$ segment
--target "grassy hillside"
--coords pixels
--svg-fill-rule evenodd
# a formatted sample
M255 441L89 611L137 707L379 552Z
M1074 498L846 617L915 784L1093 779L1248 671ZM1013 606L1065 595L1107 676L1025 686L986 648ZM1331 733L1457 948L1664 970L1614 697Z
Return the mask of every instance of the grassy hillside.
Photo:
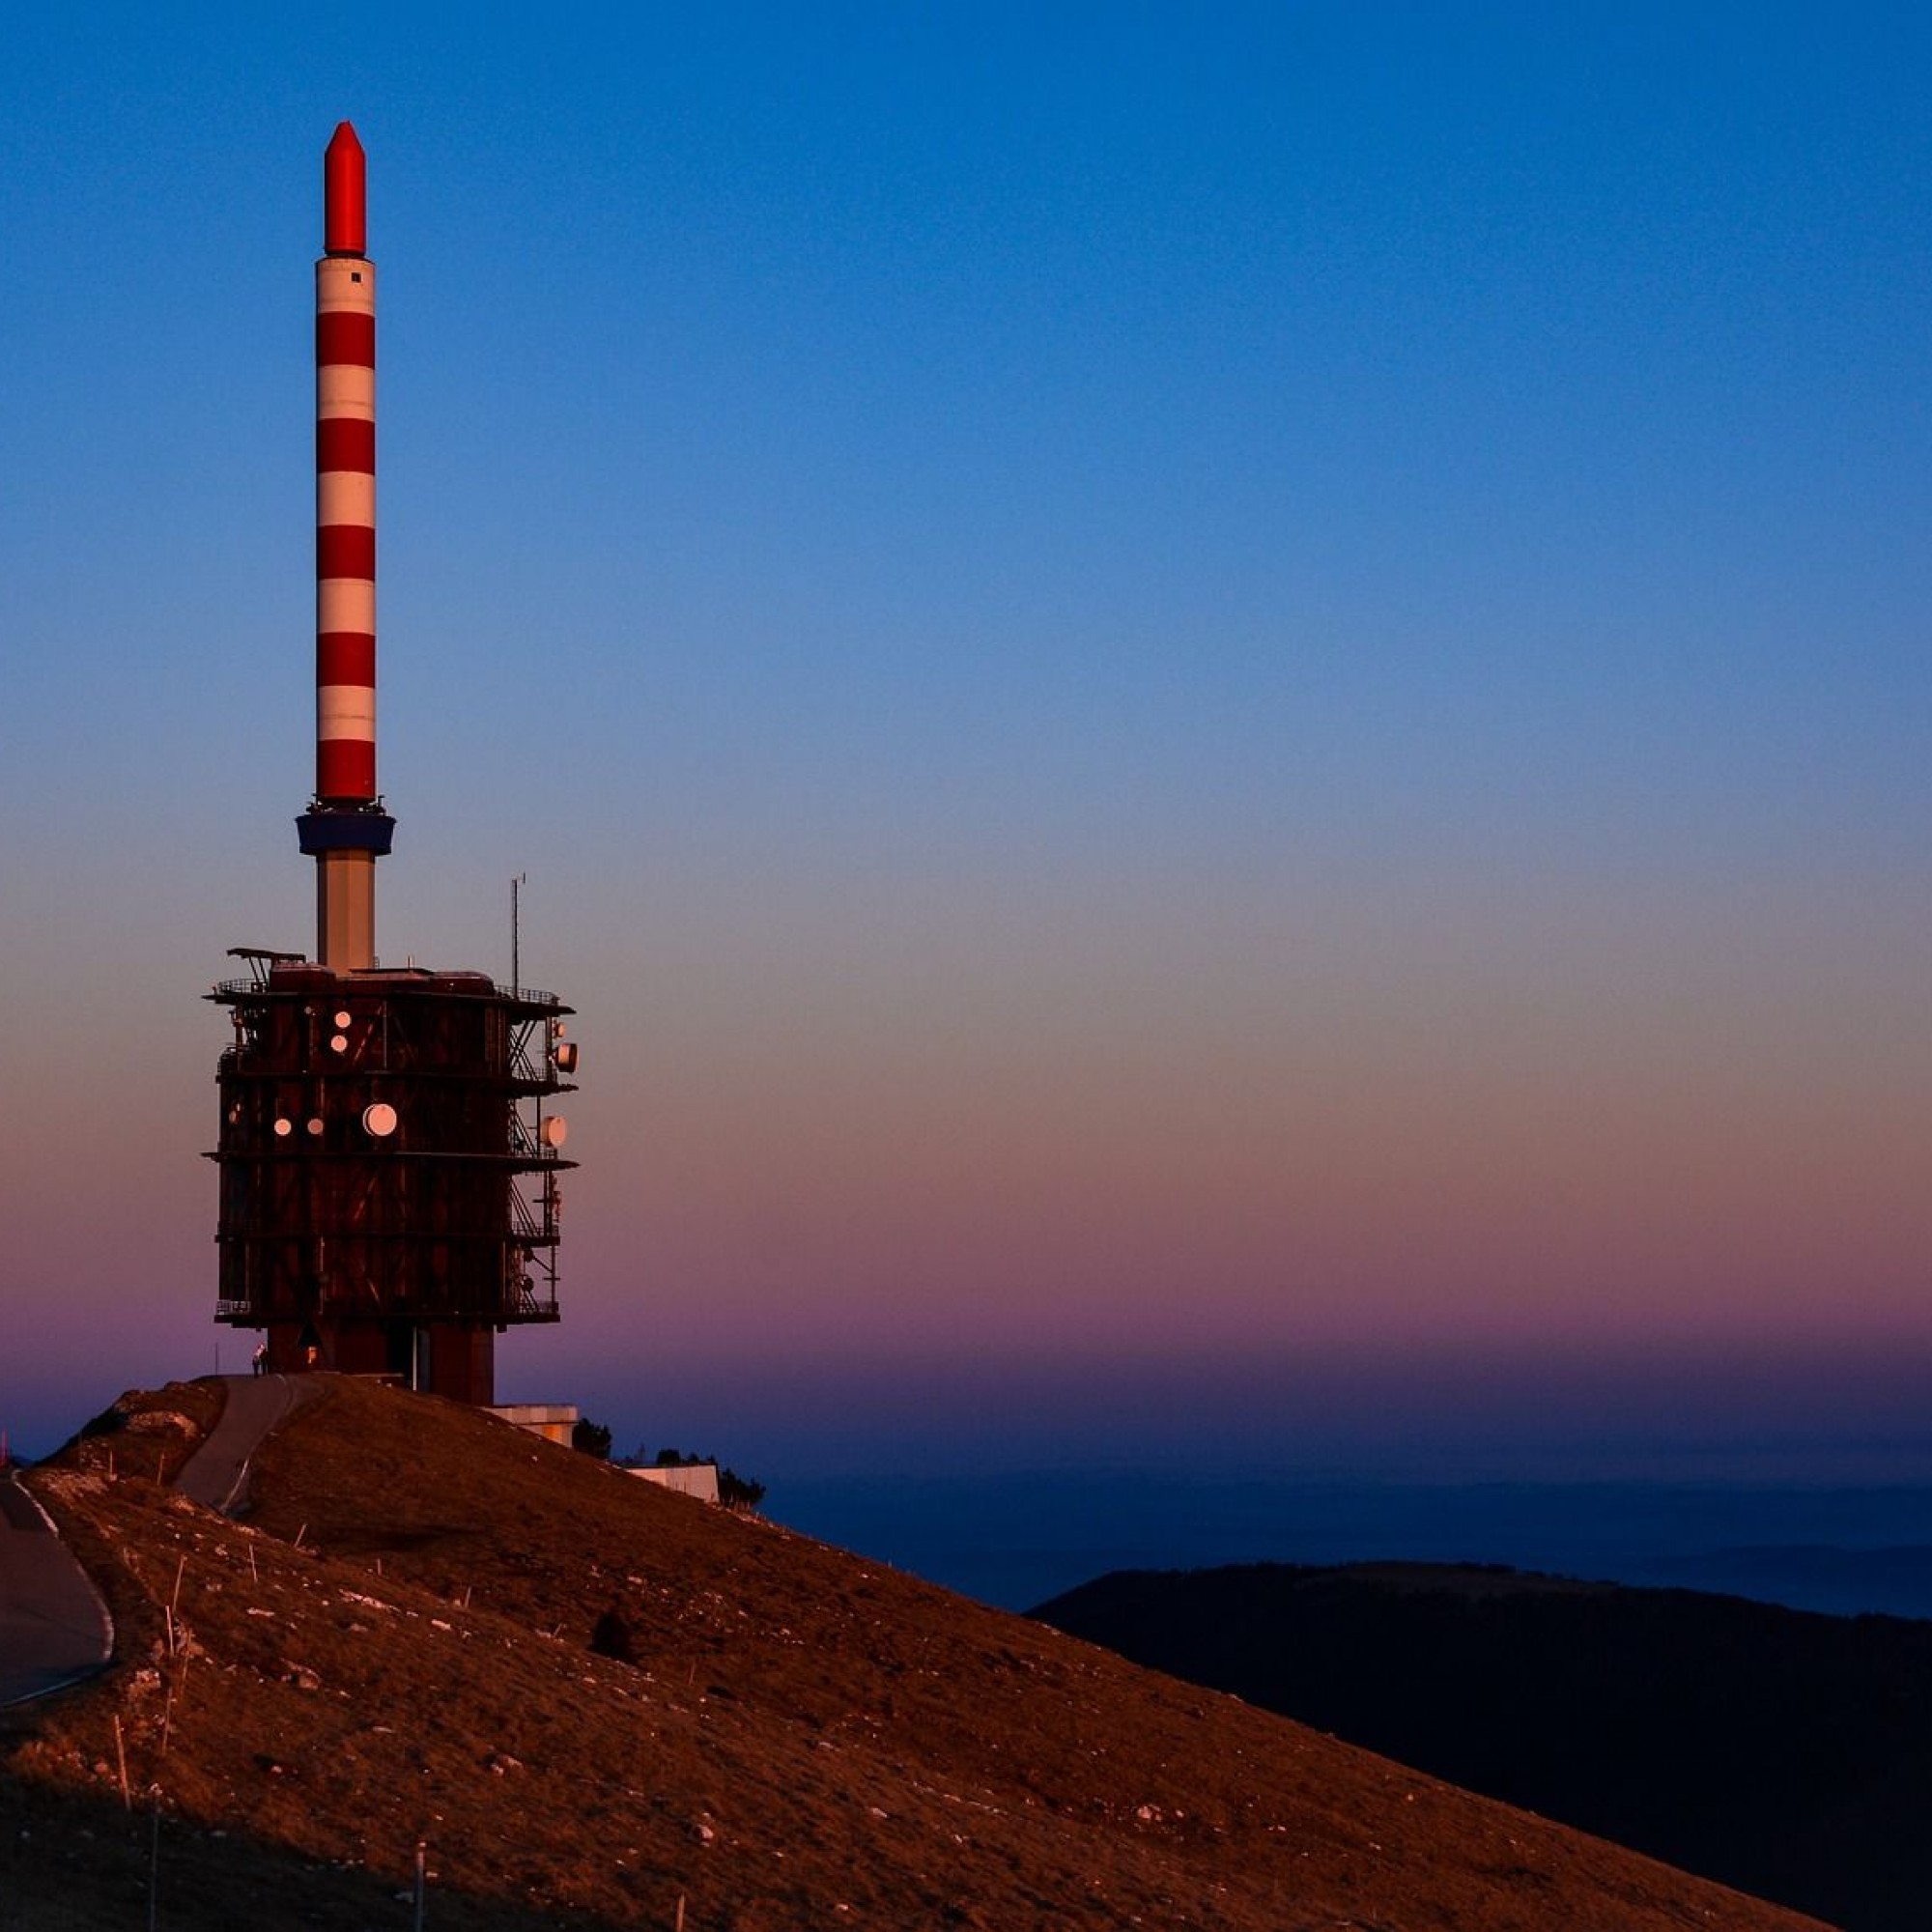
M709 1932L789 1932L797 1926L1319 1928L1792 1928L1809 1922L1429 1778L1244 1705L1161 1678L1078 1641L767 1525L676 1497L462 1407L358 1382L335 1381L257 1458L254 1516L242 1527L201 1510L160 1484L208 1422L211 1390L194 1384L123 1402L135 1426L92 1435L33 1482L113 1602L124 1662L108 1677L15 1723L0 1766L0 1929L137 1924L156 1843L162 1926L403 1926L412 1850L427 1842L434 1927L659 1926Z
M1190 1573L1120 1573L1042 1605L1035 1615L1149 1665L1228 1691L1447 1777L1866 1932L1918 1932L1932 1882L1932 1851L1922 1822L1932 1808L1932 1623L1883 1617L1837 1618L1690 1591L1627 1588L1486 1568L1365 1564L1327 1569L1265 1564Z

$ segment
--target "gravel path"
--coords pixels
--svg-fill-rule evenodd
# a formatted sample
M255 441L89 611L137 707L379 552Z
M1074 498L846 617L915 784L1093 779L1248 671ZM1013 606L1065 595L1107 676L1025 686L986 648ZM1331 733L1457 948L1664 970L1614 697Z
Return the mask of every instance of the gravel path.
M272 1375L222 1378L226 1395L223 1411L214 1431L187 1462L176 1485L184 1493L204 1506L233 1517L246 1508L249 1463L260 1442L301 1406L321 1392L316 1378Z

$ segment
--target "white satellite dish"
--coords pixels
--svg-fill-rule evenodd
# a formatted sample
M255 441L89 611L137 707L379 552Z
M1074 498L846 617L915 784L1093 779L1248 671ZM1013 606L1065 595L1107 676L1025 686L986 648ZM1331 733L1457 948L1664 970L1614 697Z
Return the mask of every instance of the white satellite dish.
M566 1122L562 1117L553 1115L544 1120L540 1130L543 1143L553 1149L560 1148L565 1142L568 1130Z
M360 1119L364 1128L373 1138L385 1138L395 1132L398 1122L398 1116L394 1106L384 1102L376 1102L365 1108Z
M293 1132L293 1122L284 1116L275 1120L273 1126L274 1133L279 1137L287 1137Z

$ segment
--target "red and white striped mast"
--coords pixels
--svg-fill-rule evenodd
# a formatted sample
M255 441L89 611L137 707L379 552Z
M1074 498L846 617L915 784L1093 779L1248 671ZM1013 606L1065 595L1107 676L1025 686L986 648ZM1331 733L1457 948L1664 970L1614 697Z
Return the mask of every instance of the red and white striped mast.
M317 762L314 799L298 823L301 850L318 862L318 960L340 973L375 965L374 861L390 850L394 825L377 790L375 761L375 270L366 254L365 156L347 120L335 128L325 156L325 252L316 264L317 461Z

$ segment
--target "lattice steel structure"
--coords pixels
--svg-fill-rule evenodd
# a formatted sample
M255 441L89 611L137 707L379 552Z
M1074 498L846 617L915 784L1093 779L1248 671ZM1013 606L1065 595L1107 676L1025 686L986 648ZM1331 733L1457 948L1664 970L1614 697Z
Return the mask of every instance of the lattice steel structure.
M396 1374L417 1387L481 1405L493 1402L495 1337L512 1324L556 1321L556 1260L563 1123L548 1103L572 1087L577 1046L563 1037L568 1007L547 991L496 985L486 974L377 968L346 973L288 955L242 951L252 975L217 985L208 998L229 1009L235 1040L219 1061L219 1293L217 1321L267 1330L268 1368Z

